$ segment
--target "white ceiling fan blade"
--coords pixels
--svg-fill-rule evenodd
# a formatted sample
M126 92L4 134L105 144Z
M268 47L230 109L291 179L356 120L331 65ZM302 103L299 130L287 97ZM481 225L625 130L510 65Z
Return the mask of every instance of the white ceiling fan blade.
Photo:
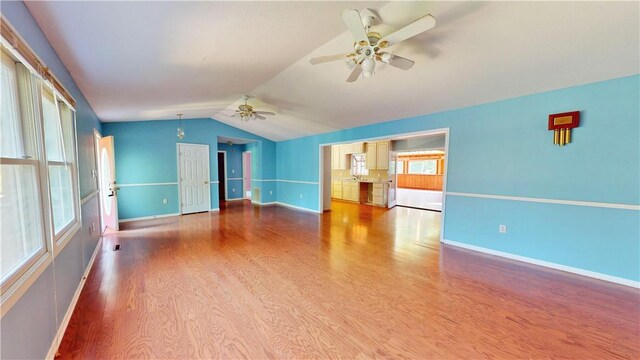
M356 81L362 72L362 67L361 65L357 65L349 76L346 81L350 83Z
M266 120L266 117L259 115L255 113L254 114L254 118L261 120Z
M333 55L316 57L310 59L310 63L313 65L340 60L346 59L351 56L353 55L351 54L339 54L337 55Z
M275 116L276 114L274 112L264 111L254 111L255 114L268 115Z
M391 54L385 53L381 53L382 57L381 61L395 67L403 70L407 70L411 68L415 63L414 61L403 57ZM386 58L385 54L389 54L389 59L384 59Z
M406 26L383 38L378 43L381 48L387 48L395 45L407 39L417 35L430 29L434 27L436 22L435 18L432 15L428 14L427 15Z
M368 37L363 25L362 20L358 11L354 9L350 9L342 11L342 17L343 21L354 37L355 41L359 43L363 41L367 44L369 44Z

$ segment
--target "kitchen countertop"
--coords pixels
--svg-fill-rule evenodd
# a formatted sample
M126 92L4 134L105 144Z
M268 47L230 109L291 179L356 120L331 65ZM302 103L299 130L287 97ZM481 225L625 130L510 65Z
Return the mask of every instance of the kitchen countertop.
M378 184L388 184L388 180L377 180L363 179L355 180L351 178L332 178L332 180L346 182L344 181L351 182L367 183Z

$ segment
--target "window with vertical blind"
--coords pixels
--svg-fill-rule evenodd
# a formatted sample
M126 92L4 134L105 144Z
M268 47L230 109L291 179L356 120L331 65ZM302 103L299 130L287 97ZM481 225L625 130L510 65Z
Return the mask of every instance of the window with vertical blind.
M47 250L44 226L45 222L41 203L43 196L40 185L40 156L35 145L36 141L36 111L22 111L22 106L28 106L29 99L24 99L34 92L36 85L34 78L23 65L15 62L4 50L2 56L1 73L0 162L0 217L1 255L0 272L2 283L12 282L41 255Z
M79 201L76 158L75 121L74 111L51 84L19 61L19 57L2 48L1 82L0 152L0 273L3 301L6 290L17 286L48 258L79 229Z

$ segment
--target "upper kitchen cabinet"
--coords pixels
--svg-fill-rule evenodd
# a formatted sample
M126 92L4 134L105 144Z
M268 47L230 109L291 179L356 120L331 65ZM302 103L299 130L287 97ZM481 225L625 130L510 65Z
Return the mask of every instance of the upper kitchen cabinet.
M332 148L332 169L337 170L341 170L348 169L348 164L344 150L341 145L333 145Z
M360 142L358 143L335 145L332 146L332 169L337 170L344 170L350 168L350 154L359 154L364 153L364 143Z
M370 142L366 144L366 165L367 169L372 170L384 170L388 169L389 161L389 141L381 141L379 142Z

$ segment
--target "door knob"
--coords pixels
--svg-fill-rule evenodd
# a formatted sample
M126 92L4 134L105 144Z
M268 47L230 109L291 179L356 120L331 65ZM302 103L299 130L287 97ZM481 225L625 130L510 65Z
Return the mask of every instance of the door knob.
M205 184L209 184L209 181L204 181Z

